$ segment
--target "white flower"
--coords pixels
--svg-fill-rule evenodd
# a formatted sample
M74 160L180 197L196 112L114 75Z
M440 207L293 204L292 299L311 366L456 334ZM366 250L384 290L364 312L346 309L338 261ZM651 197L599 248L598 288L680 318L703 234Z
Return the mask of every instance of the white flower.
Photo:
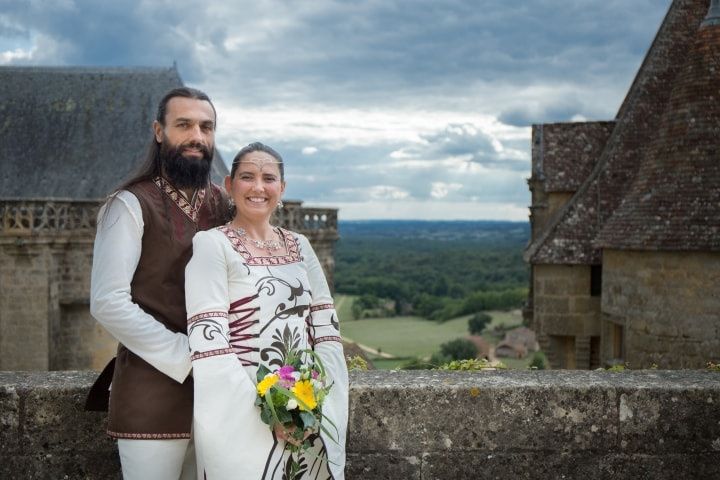
M286 407L287 410L293 410L299 407L297 401L291 398L291 399L288 400Z

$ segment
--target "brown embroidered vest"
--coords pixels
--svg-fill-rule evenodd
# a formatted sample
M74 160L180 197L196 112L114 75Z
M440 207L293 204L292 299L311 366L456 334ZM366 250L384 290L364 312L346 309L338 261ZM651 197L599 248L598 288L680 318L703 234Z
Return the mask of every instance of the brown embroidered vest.
M144 226L141 255L131 285L132 300L172 332L187 333L184 285L184 270L192 254L192 239L197 230L207 230L226 222L227 202L224 194L215 184L198 192L194 204L190 205L165 179L158 178L153 181L140 182L127 189L138 198L142 211ZM121 344L118 348L110 395L108 434L117 438L157 439L178 438L189 438L192 420L193 380L189 376L182 385L160 372Z

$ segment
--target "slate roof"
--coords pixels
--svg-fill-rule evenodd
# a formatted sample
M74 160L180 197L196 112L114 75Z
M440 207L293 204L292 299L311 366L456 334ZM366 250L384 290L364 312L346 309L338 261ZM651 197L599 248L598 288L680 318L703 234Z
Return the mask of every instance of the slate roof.
M709 0L674 0L616 117L616 125L597 164L571 200L549 220L547 226L526 249L525 260L535 264L601 264L601 252L593 243L601 228L616 210L635 177L641 160L648 150L660 127L660 118L667 105L674 80L693 44L695 34L708 9Z
M544 190L549 193L556 192L575 192L590 174L594 166L597 162L614 127L615 121L600 122L553 123L549 124L533 125L534 129L538 130L533 137L538 144L533 146L533 175L545 181Z
M0 198L11 199L48 198L79 199L102 199L130 173L141 159L151 138L151 127L158 101L167 90L183 85L176 68L6 67L0 67ZM226 174L227 169L220 158L215 156L213 177L216 181Z
M701 25L692 51L688 55L688 60L675 82L668 107L661 121L659 133L640 167L636 180L620 206L604 227L596 242L598 246L609 248L644 250L689 250L720 251L720 23Z

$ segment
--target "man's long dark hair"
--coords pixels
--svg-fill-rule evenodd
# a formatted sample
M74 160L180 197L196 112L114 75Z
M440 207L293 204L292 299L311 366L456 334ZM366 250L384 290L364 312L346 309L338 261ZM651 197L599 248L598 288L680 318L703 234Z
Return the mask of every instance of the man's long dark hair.
M153 134L151 138L147 153L144 160L127 179L120 184L113 192L124 190L133 185L142 181L149 180L161 175L162 169L162 164L160 156L160 145ZM215 108L208 95L201 91L190 87L181 87L170 90L165 95L159 103L155 119L164 127L165 123L168 103L172 98L179 97L201 100L206 101L210 104L215 114L215 129L217 125L217 116ZM214 146L211 154L214 155Z

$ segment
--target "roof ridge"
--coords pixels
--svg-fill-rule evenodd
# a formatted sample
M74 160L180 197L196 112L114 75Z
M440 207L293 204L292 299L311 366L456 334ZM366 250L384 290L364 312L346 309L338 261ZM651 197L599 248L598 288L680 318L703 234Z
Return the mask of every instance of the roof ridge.
M0 71L9 71L18 72L22 71L43 72L61 72L80 73L101 72L105 73L145 72L151 73L166 72L178 72L175 66L164 67L150 66L87 66L65 65L51 65L47 66L39 65L26 66L10 65L0 65Z

